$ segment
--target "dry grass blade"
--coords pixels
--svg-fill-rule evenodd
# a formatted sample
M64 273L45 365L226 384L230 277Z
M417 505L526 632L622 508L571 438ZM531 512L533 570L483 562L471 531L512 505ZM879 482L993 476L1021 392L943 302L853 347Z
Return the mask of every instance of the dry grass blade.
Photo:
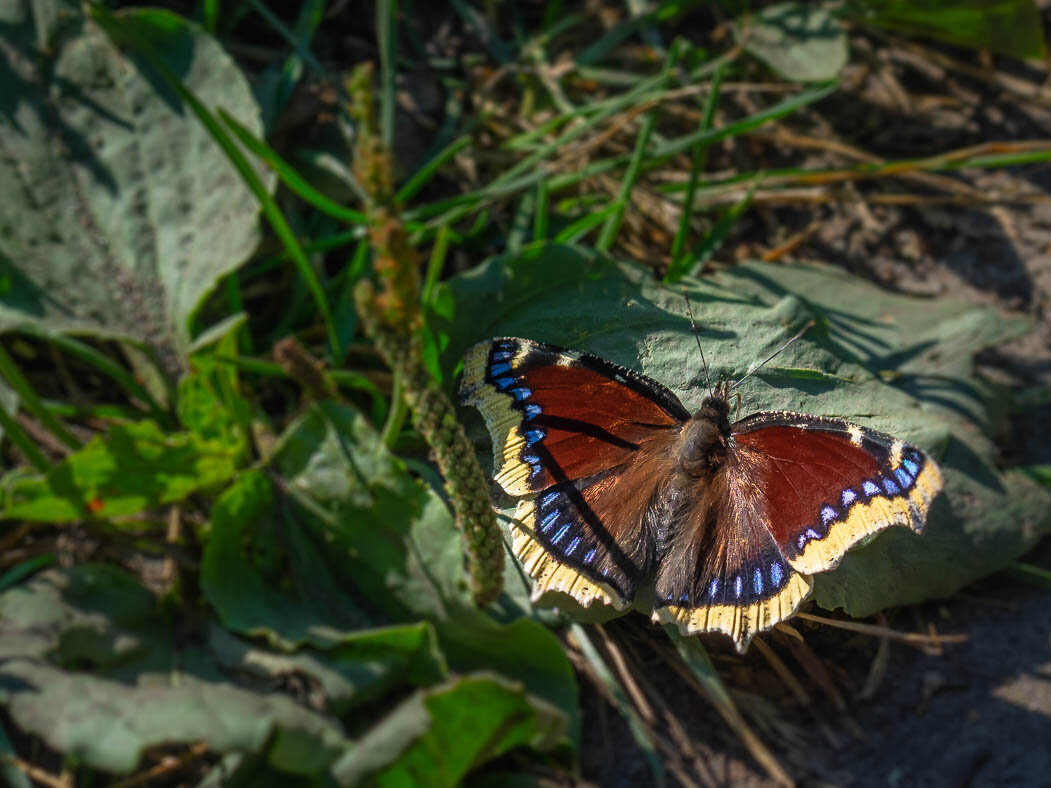
M867 700L874 697L885 675L889 659L890 647L889 649L890 639L886 636L881 636L877 650L864 685L858 695L860 699ZM882 612L877 614L881 626L885 626L885 617Z
M716 782L703 758L694 746L683 725L661 695L646 678L646 672L641 662L626 640L612 637L599 625L603 639L603 644L613 661L622 682L629 690L636 702L636 707L644 717L648 711L656 717L658 713L667 728L672 740L654 728L654 743L664 757L666 766L686 788L698 785L698 781L709 788L715 788ZM640 697L636 698L634 692L640 692ZM688 762L692 762L693 770L689 768Z
M568 642L571 647L567 652L574 664L586 675L611 705L618 709L627 723L632 736L646 757L654 780L663 786L664 780L663 764L657 757L656 748L657 734L641 716L625 688L606 663L597 645L593 643L586 628L580 624L572 624L568 636Z
M20 758L13 756L5 756L1 759L10 763L31 779L49 788L72 788L74 783L71 774L64 772L60 775L54 775Z
M760 638L753 639L753 645L759 652L793 695L801 706L809 706L811 702L809 695L804 688L777 654Z
M599 632L602 643L622 684L628 693L634 705L645 722L652 726L656 720L656 716L645 695L639 686L635 679L634 671L629 669L624 656L614 640L608 634L601 624L596 624L595 629Z
M788 639L788 644L794 656L809 677L831 701L839 711L846 712L847 705L840 692L833 682L831 676L823 663L805 641ZM801 618L804 614L798 614Z
M844 621L812 615L805 613L799 613L798 617L807 620L833 627L868 635L893 639L924 650L933 649L940 650L942 644L966 642L970 637L965 633L961 633L942 635L932 631L928 633L910 632L903 632L884 626L851 621Z
M665 657L665 662L696 689L700 695L711 703L730 728L738 737L755 759L775 782L783 786L795 786L794 781L763 741L754 733L741 714L716 672L706 652L696 638L680 638L673 627L664 627L676 646L680 659Z
M162 758L159 762L149 769L120 781L111 784L109 788L133 788L151 783L155 779L163 777L179 770L208 753L209 749L207 742L198 742L180 756L169 756Z

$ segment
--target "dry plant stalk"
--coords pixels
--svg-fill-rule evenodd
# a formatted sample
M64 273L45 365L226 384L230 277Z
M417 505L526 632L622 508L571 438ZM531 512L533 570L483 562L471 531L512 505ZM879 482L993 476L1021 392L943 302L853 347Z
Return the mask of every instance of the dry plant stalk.
M486 479L448 397L439 389L424 365L420 332L423 322L419 304L420 287L418 257L408 240L394 195L391 156L377 133L371 80L372 64L364 64L355 71L348 84L357 135L354 167L356 177L366 193L369 234L374 257L373 267L379 287L364 278L354 290L355 302L365 328L382 358L394 371L416 427L432 449L464 539L472 594L476 603L482 606L496 599L502 590L504 557L501 534L493 512Z

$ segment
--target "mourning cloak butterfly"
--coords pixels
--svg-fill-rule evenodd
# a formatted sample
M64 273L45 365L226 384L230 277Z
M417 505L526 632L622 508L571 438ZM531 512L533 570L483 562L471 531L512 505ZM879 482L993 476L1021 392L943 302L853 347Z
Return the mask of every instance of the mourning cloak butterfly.
M586 607L596 600L624 610L643 586L655 589L653 620L674 623L683 634L724 631L742 651L754 635L793 615L813 587L809 575L834 568L851 546L891 525L904 525L920 533L932 500L943 485L938 467L923 451L890 436L837 419L782 412L759 412L730 424L728 385L720 384L692 416L671 391L648 377L598 357L524 339L499 338L474 346L466 356L460 401L479 407L494 441L494 479L509 495L522 496L514 516L513 551L534 580L534 599L551 590L566 593Z

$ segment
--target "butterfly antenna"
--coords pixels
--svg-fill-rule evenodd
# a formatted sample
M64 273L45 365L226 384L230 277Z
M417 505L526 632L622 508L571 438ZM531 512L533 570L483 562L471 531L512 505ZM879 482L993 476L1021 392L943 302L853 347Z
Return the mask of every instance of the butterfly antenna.
M705 374L707 386L709 388L710 396L714 398L714 392L712 388L711 380L701 344L699 336L699 331L696 325L685 285L682 290L690 320L692 330L695 336L700 354Z
M803 336L808 330L814 326L816 321L811 320L797 333L769 356L750 370L739 380L730 387L730 391L736 388L746 379L755 373L792 344Z

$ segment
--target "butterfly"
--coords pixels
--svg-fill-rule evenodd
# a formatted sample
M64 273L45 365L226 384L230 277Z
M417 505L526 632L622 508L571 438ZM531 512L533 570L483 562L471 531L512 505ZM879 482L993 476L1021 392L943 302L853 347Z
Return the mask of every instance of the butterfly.
M853 545L894 524L922 532L930 505L943 486L939 468L925 452L894 437L843 420L779 411L758 412L730 423L730 385L718 383L692 415L669 389L649 377L593 355L520 338L497 338L477 344L466 354L459 399L480 409L494 443L494 478L508 495L522 497L513 516L513 552L534 582L534 601L549 591L563 592L587 607L598 601L623 611L637 599L652 599L652 620L676 625L683 635L723 631L743 652L753 636L792 616L812 590L811 575L834 568Z

